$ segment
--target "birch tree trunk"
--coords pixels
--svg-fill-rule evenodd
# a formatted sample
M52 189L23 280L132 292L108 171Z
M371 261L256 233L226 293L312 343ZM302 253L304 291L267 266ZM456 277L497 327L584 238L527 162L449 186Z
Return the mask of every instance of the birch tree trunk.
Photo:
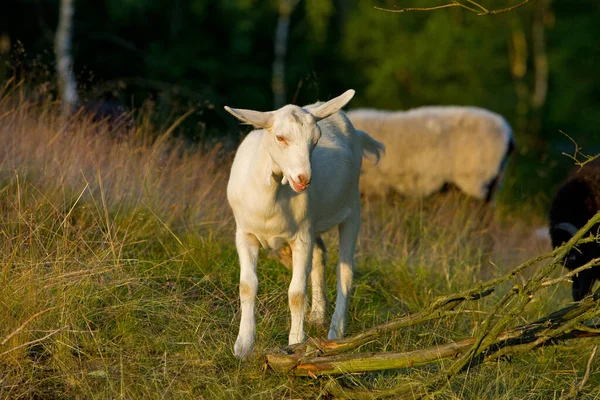
M279 5L279 16L275 34L274 55L272 82L273 98L274 109L277 109L286 104L285 75L285 58L287 51L287 43L289 28L290 15L300 0L280 0Z
M515 127L515 132L527 132L528 126L528 118L530 110L530 91L525 79L527 74L528 58L529 57L527 39L523 28L520 22L516 21L513 25L509 50L509 54L511 63L511 71L513 76L517 98L516 112L517 116Z
M536 5L535 13L532 28L532 38L534 55L535 77L535 83L533 93L532 104L534 108L539 109L545 104L546 100L548 84L548 62L546 49L545 26L544 21L549 8L550 0L541 0Z
M62 110L64 115L70 114L78 103L77 86L73 71L72 46L72 25L74 10L74 0L60 0L59 19L55 37L55 51L59 90L60 96L62 103Z

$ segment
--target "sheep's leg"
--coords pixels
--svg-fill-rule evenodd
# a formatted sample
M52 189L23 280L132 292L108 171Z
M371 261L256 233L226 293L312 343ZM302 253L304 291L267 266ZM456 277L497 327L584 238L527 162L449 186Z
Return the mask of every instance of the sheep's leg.
M346 316L348 308L349 295L351 291L354 269L354 255L360 224L360 214L355 212L350 215L348 219L339 225L339 261L337 267L337 286L336 305L328 336L329 339L334 339L341 338L345 335Z
M245 357L252 351L255 339L256 331L254 311L255 299L257 294L258 284L258 280L256 272L258 259L259 243L255 237L238 230L236 233L236 243L240 264L240 283L239 290L241 305L241 318L238 336L234 348L234 354L238 357Z
M311 269L313 246L313 241L312 237L301 237L291 243L293 264L292 279L289 287L288 294L289 305L291 314L291 327L289 335L289 345L303 342L305 338L304 321L306 309L306 298L308 275Z
M326 321L326 311L328 304L326 293L326 283L325 270L327 251L324 243L321 237L317 237L315 243L313 251L311 275L312 299L311 311L309 319L309 322L316 325L324 325Z
M456 178L454 183L465 193L471 196L481 200L485 200L488 195L489 191L488 181L485 181L482 177L476 176L460 176Z

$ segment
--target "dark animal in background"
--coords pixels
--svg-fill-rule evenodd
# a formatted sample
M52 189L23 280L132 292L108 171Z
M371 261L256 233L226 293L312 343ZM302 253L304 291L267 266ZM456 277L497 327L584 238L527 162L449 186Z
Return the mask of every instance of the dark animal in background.
M84 110L90 117L92 122L106 122L111 134L118 137L122 136L126 132L135 128L135 120L132 113L127 111L123 106L116 102L108 100L89 101L83 105Z
M559 189L552 202L549 218L550 222L550 234L553 248L557 247L571 239L575 233L587 223L600 209L600 159L587 163L583 168L575 170ZM592 242L582 244L571 250L564 259L564 266L571 271L600 256L600 243ZM600 279L600 266L595 266L590 269L583 271L572 277L572 293L574 301L579 301L589 293L595 281ZM600 227L597 223L589 232L596 236Z

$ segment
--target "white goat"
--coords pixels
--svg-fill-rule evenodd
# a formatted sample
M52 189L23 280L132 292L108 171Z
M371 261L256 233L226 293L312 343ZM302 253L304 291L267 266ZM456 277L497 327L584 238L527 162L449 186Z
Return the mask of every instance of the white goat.
M354 97L354 90L348 90L337 98L303 108L293 105L287 105L275 111L267 112L224 108L238 119L262 129L252 131L241 144L235 156L227 189L227 197L236 219L236 242L240 263L240 283L241 317L240 327L234 350L236 356L243 357L251 353L255 339L255 326L254 307L258 283L256 271L259 247L275 249L288 242L292 250L293 270L288 293L291 316L290 344L301 343L305 338L304 321L308 273L311 275L312 294L311 323L324 324L327 304L324 267L324 244L319 235L338 225L339 229L339 260L337 268L337 297L328 337L334 339L344 335L349 293L351 289L354 266L354 254L360 222L360 198L358 188L363 153L379 158L384 146L362 131L356 131L343 112L337 112Z
M502 116L482 108L454 106L428 106L405 111L382 111L370 109L350 110L347 115L354 126L369 133L374 138L384 143L386 147L386 155L376 167L368 165L363 166L361 181L361 193L384 196L388 190L392 189L405 196L424 197L438 191L447 183L455 184L465 193L476 198L489 201L500 185L508 156L514 147L514 140L510 126Z

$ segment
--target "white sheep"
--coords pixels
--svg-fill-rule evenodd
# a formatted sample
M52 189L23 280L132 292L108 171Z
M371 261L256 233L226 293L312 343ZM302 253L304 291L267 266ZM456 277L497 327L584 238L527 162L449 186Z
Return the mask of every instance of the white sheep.
M386 155L377 166L364 165L361 177L361 193L384 196L391 188L404 196L424 197L438 191L446 184L454 184L465 193L478 199L489 201L500 185L508 156L514 148L514 140L510 126L502 116L482 108L455 106L427 106L405 111L383 111L371 109L358 109L350 111L346 114L356 128L366 131L374 138L384 143L386 147Z
M354 97L354 90L350 90L327 102L304 107L287 105L275 111L262 112L229 108L225 109L240 120L260 128L249 133L238 149L231 170L227 191L227 196L236 221L236 242L240 263L240 281L241 319L239 332L234 348L235 356L246 357L252 350L255 339L255 326L254 307L258 283L256 271L259 247L275 249L288 242L292 250L292 278L288 293L291 318L289 344L301 343L305 338L304 321L308 273L311 275L312 294L311 323L324 324L327 304L324 267L325 246L319 235L338 225L339 230L339 260L337 268L337 298L328 336L333 339L343 337L354 266L354 254L360 222L360 198L358 187L363 153L379 159L384 146L363 132L355 130L343 112L338 111Z

